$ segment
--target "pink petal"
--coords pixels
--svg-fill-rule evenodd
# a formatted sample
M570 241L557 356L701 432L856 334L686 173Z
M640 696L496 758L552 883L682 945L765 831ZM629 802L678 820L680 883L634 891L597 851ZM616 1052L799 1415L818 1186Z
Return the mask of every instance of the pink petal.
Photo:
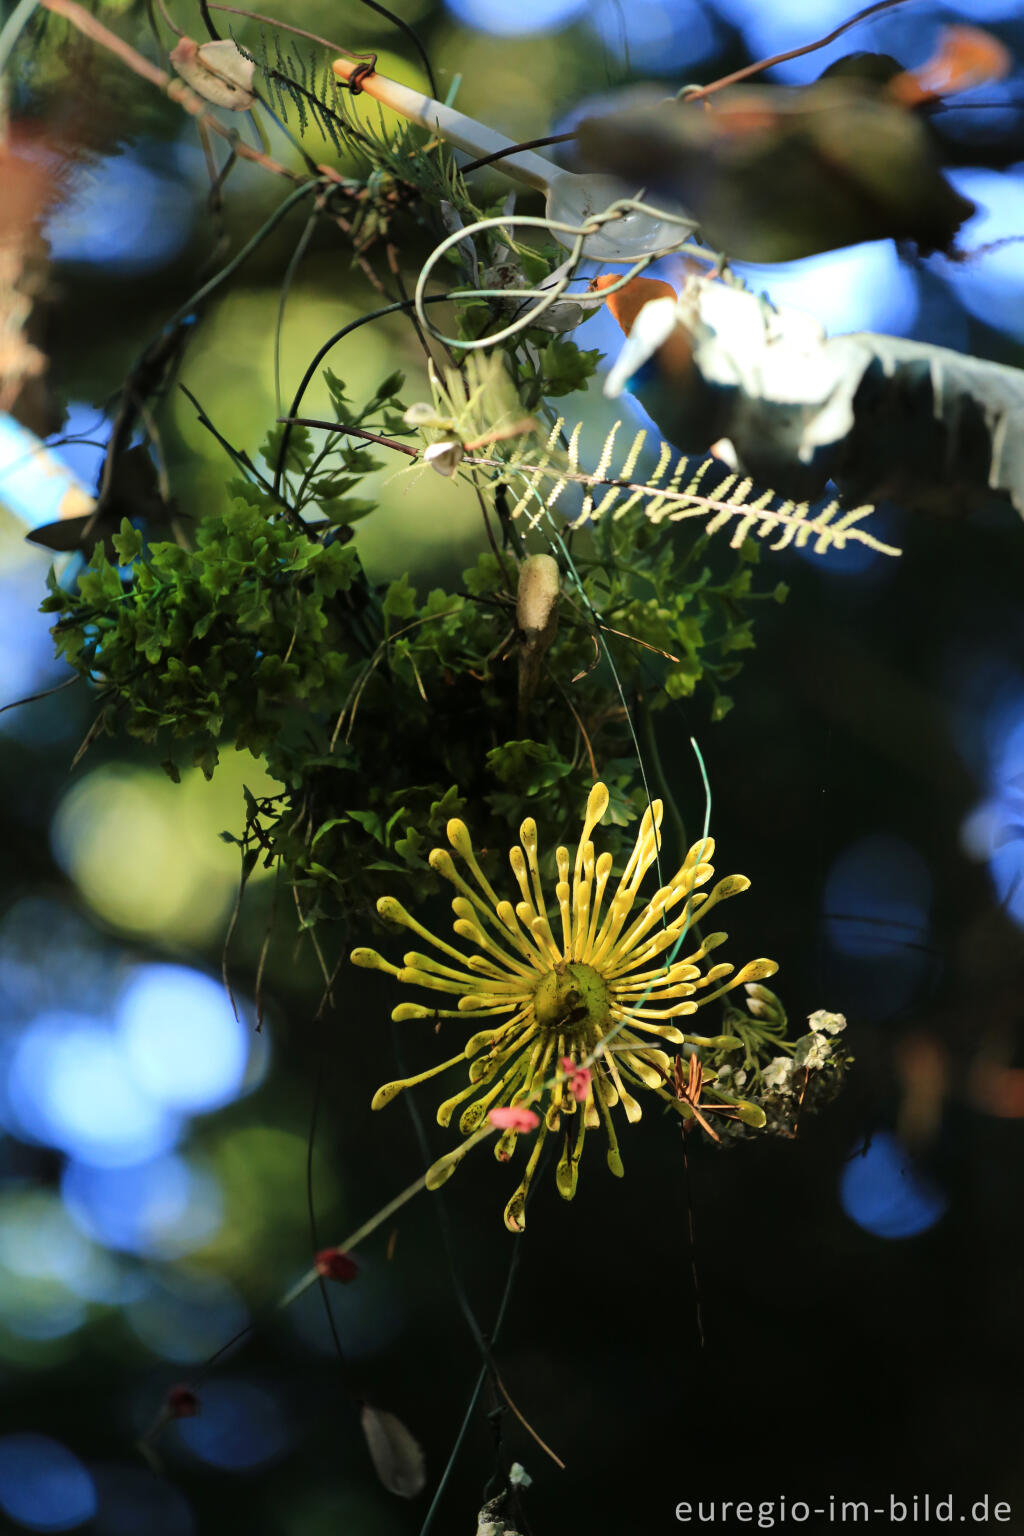
M589 1068L581 1068L570 1078L570 1089L578 1103L585 1101L589 1095L592 1075Z
M562 1057L562 1067L568 1075L568 1083L570 1090L577 1102L584 1102L589 1093L592 1076L590 1069L585 1067L577 1067L570 1056Z
M489 1122L499 1129L526 1132L535 1130L540 1124L539 1116L530 1109L519 1107L499 1107L491 1110L488 1115Z

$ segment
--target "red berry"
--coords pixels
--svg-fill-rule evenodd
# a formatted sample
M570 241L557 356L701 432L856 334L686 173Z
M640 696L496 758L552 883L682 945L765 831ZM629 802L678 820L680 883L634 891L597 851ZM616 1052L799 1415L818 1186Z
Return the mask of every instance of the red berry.
M199 1396L195 1391L186 1385L178 1385L168 1390L165 1399L165 1406L171 1417L177 1419L195 1416L199 1414L201 1407Z
M358 1273L358 1265L352 1257L340 1249L335 1247L321 1250L316 1256L315 1267L317 1272L321 1277L345 1283L352 1281Z

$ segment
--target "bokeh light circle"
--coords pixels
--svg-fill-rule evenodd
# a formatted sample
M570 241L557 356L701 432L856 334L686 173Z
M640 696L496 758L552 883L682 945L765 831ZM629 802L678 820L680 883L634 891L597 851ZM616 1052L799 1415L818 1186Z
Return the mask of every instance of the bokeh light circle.
M892 1134L877 1132L864 1151L854 1155L844 1168L840 1183L840 1197L843 1210L858 1226L875 1236L890 1239L911 1237L925 1231L939 1221L947 1207L946 1199L930 1180L914 1167L905 1150Z
M94 1482L83 1464L67 1447L46 1436L24 1433L0 1436L0 1509L19 1525L32 1531L49 1532L72 1530L94 1517L97 1504Z
M915 848L905 839L884 834L872 834L850 843L835 860L825 881L824 904L829 944L840 953L858 957L889 956L904 949L909 941L918 941L927 935L932 884L927 865Z
M249 1316L244 1300L232 1285L215 1274L179 1265L150 1276L146 1290L126 1306L125 1318L133 1333L155 1356L185 1366L199 1364L220 1348L226 1340L233 1338L248 1324Z
M696 0L634 0L626 7L617 0L597 0L587 7L587 24L597 34L608 49L624 60L627 56L632 70L654 73L670 73L696 65L714 51L718 42L717 30L707 10Z
M586 0L514 0L514 4L504 0L446 0L447 9L462 23L477 30L507 36L544 32L564 27L587 9Z
M235 1014L223 984L197 970L182 965L157 964L140 967L121 996L115 1025L133 1076L154 1101L186 1114L212 1110L236 1098L243 1085L249 1058L250 1025Z
M85 1015L50 1013L36 1018L21 1035L10 1059L6 1080L8 1108L17 1126L31 1138L60 1149L81 1160L102 1167L116 1167L141 1162L167 1150L179 1139L181 1121L141 1088L130 1071L115 1036L103 1024Z
M165 1259L177 1258L208 1242L219 1229L223 1210L219 1188L211 1176L197 1172L182 1157L171 1154L128 1167L100 1168L72 1161L64 1171L61 1188L68 1213L83 1233L105 1247Z
M269 1391L249 1381L209 1381L202 1390L202 1412L196 1417L179 1421L178 1428L181 1438L196 1457L210 1465L227 1471L246 1472L282 1456L289 1449L292 1435L279 1403Z
M99 1506L94 1528L97 1536L194 1536L197 1529L196 1521L186 1497L168 1478L159 1476L152 1470L135 1466L107 1466L96 1469L94 1478L98 1494Z
M158 173L133 155L123 153L96 161L79 163L69 196L61 202L47 222L46 231L54 260L103 266L118 274L133 275L167 264L187 242L195 205L192 189L180 179Z

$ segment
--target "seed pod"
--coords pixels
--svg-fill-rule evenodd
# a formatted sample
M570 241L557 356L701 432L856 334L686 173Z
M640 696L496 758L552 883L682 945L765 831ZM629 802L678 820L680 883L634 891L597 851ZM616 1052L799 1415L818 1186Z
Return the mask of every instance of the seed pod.
M431 444L424 450L423 459L430 467L443 476L449 478L453 475L464 455L463 445L454 439Z
M253 61L244 57L234 42L229 39L208 42L200 46L190 38L182 37L170 54L170 62L177 73L193 90L211 104L237 111L245 111L252 107L257 99L252 88L255 68Z
M451 426L451 419L440 416L435 406L428 402L419 401L413 403L404 410L403 420L406 425L414 427L430 426L443 428Z
M556 561L549 554L537 554L527 557L520 569L517 591L517 622L527 648L532 651L542 653L547 650L554 639L557 627L557 604L560 591L560 574Z
M390 1412L378 1410L365 1403L360 1419L373 1465L381 1482L388 1491L402 1498L413 1498L423 1489L426 1479L424 1454L421 1447L403 1423Z

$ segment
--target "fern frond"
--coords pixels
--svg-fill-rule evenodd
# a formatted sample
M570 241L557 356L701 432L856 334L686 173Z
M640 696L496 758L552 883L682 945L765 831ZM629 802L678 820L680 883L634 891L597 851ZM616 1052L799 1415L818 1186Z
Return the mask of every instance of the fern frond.
M621 421L615 423L604 442L594 471L580 469L580 423L576 424L563 447L563 423L560 419L542 445L533 439L509 459L485 458L467 453L464 466L494 470L493 483L507 485L518 495L511 515L516 518L532 507L528 522L533 528L572 485L583 488L582 505L569 526L574 527L609 516L617 520L639 506L653 523L701 519L709 536L731 526L730 546L737 548L749 537L770 541L771 549L804 548L812 541L815 554L855 541L881 554L896 556L901 551L879 540L860 525L875 509L869 505L847 508L836 500L816 505L784 499L771 489L755 488L752 479L731 473L709 492L703 482L715 461L678 455L664 442L653 470L643 479L634 478L647 433L641 429L632 439L615 473L611 473Z

